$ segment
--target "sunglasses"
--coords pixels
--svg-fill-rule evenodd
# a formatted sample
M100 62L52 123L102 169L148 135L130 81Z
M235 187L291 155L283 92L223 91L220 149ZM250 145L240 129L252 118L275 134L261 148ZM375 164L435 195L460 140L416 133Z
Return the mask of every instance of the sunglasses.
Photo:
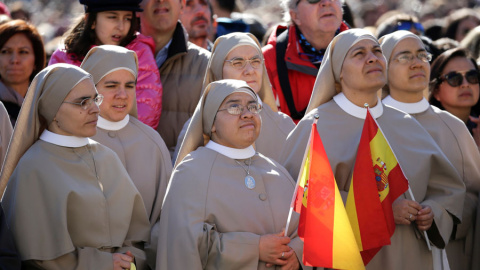
M397 30L404 30L409 31L413 28L417 30L419 33L423 35L424 33L424 28L421 23L416 23L409 21L401 21L397 23L396 31Z
M463 82L464 77L468 83L471 84L478 84L479 82L479 72L476 70L469 70L469 71L462 73L457 72L453 71L446 74L437 79L441 82L446 81L449 85L453 87L457 87L461 85Z

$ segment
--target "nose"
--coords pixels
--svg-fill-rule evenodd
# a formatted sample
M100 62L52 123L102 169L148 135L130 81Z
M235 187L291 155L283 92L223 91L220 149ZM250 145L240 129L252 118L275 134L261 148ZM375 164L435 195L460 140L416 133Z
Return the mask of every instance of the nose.
M121 19L120 19L117 25L117 28L122 31L124 30L125 26L125 20Z
M321 5L324 6L328 6L332 4L334 0L321 0Z
M244 119L252 118L254 115L254 114L250 112L246 106L242 108L244 109L243 110L241 114L241 118Z
M196 16L205 14L205 10L204 6L203 6L200 4L196 4L194 8L194 13Z
M18 54L19 53L14 52L12 54L11 52L10 58L10 62L13 63L18 63L20 58Z
M126 87L119 87L118 91L116 93L116 98L126 99L127 97L127 92L125 88Z
M245 63L244 72L246 74L251 74L255 72L255 68L252 67L254 66L252 66L250 61L247 61L246 65Z
M461 83L460 87L470 87L470 84L467 80L465 74L463 74L462 79L462 85Z
M369 52L367 60L367 63L371 64L372 63L379 61L379 59L373 52Z

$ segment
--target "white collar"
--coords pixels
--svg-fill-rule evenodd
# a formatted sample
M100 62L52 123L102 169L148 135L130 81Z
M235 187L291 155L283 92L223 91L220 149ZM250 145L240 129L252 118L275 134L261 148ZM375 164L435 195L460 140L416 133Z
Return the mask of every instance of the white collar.
M85 137L69 136L62 135L51 132L45 129L41 135L39 139L52 144L65 147L81 147L86 145L89 144L89 138Z
M353 116L361 119L365 119L367 111L366 108L360 107L354 104L349 100L345 97L345 96L342 92L333 97L333 99L341 109L345 111L347 113ZM378 100L377 105L374 107L370 108L370 112L371 114L375 119L379 117L383 114L383 108L381 100L377 96Z
M389 95L381 101L385 104L393 107L409 114L414 114L421 113L427 110L430 106L429 102L424 98L423 97L421 101L413 103L406 103L395 100L394 98Z
M121 120L116 122L110 121L100 116L98 116L97 127L101 128L101 129L113 131L117 131L125 127L129 122L129 115L127 114L124 119Z
M246 159L254 156L256 152L252 145L244 149L239 149L227 147L219 144L210 140L205 147L215 151L232 159Z

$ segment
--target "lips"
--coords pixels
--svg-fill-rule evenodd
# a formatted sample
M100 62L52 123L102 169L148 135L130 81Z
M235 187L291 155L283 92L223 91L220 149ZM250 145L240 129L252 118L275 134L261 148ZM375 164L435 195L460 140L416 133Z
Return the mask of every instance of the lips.
M378 72L382 73L380 72L384 71L380 68L374 68L369 70L368 69L367 74Z
M242 124L241 123L240 128L250 128L254 129L255 127L255 123L253 122L247 122Z
M420 77L425 78L425 74L423 73L415 73L417 74L413 74L413 75L409 77L413 79L414 78L419 78Z
M206 18L202 16L203 17L197 17L193 19L191 24L194 25L205 25L207 24L207 20Z
M154 14L161 14L168 13L169 11L169 9L165 7L158 7L160 8L155 8L154 10Z

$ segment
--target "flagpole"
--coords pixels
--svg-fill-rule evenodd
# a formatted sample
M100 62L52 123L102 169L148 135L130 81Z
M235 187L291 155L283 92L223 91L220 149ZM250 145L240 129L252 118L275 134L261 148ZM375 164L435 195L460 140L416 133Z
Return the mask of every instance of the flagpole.
M297 175L297 179L293 195L291 201L289 212L285 228L284 236L288 236L288 229L290 224L291 218L293 212L294 204L298 191L299 182L302 174L300 170L298 177ZM303 168L305 164L306 158L305 152L306 153L308 153L308 148L310 147L311 139L311 131L309 137L304 153L304 156L300 168ZM316 124L319 118L319 114L315 114L314 118L314 122L311 125Z
M374 117L372 117L380 131L383 135L388 145L392 151L392 153L397 161L398 161L398 159L395 154L395 153L383 131L378 123ZM416 201L414 197L413 193L409 184L409 181L404 172L401 166L400 162L398 162L398 166L400 167L401 171L408 183L408 192L412 201ZM431 247L430 243L429 238L426 231L423 231L423 232L427 246L430 252L432 250ZM370 110L369 106L368 108L367 106L367 110Z

